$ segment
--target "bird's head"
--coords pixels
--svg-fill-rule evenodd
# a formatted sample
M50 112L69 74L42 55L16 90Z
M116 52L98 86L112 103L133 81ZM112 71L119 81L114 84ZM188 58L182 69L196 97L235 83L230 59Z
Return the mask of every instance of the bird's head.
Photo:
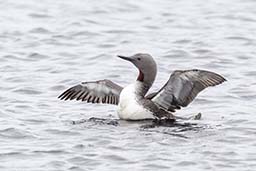
M132 56L126 56L118 55L119 58L129 61L135 65L138 68L139 72L140 72L138 77L137 80L140 81L152 84L155 78L157 70L157 66L156 63L151 55L144 53L138 53Z

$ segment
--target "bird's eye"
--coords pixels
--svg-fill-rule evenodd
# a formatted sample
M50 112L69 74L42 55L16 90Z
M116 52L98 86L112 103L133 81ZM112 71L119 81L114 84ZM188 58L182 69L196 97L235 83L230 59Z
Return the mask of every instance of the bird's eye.
M141 60L141 58L136 58L139 60Z

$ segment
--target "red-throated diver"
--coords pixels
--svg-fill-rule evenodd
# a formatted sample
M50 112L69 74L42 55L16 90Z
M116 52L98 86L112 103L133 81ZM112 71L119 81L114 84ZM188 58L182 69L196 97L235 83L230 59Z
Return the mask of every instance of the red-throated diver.
M165 85L157 92L146 95L146 94L152 85L155 79L157 71L157 67L155 62L151 55L147 54L139 53L130 57L118 56L123 59L131 62L139 69L139 74L135 83L129 85L123 88L109 80L102 80L91 82L83 82L80 84L70 88L64 92L58 97L62 100L74 99L94 103L105 103L118 105L118 115L120 119L129 120L157 119L166 118L175 120L175 116L171 113L180 108L185 107L192 102L199 92L208 87L220 84L226 80L220 75L213 72L195 69L189 70L177 70L173 72Z

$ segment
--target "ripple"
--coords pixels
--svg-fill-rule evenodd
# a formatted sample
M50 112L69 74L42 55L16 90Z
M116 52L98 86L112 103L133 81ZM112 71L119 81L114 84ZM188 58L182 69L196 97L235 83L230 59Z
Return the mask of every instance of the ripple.
M177 44L188 44L192 42L191 40L187 39L183 39L179 40L176 40L172 43Z
M5 153L0 153L0 156L3 157L8 157L15 156L16 157L22 155L22 153L18 152L9 152Z
M192 51L197 54L208 54L212 53L212 51L207 49L199 49Z
M78 156L80 157L74 157L69 159L68 161L72 163L82 165L87 163L85 162L89 161L84 157Z
M196 163L191 161L183 161L179 162L175 165L182 166L191 166L196 165Z
M50 90L54 91L58 90L56 91L63 90L67 87L60 85L57 85L50 87Z
M13 91L14 92L21 94L33 95L37 95L42 94L42 92L37 90L33 90L35 89L31 87L27 87L25 88L20 88Z
M73 147L75 149L84 149L85 147L85 145L83 144L78 144Z
M46 166L51 166L57 168L59 168L65 166L66 162L62 161L52 161L48 163L47 162Z
M0 130L0 136L2 137L9 138L18 139L29 138L33 138L33 136L31 135L29 135L29 133L25 131L14 128L8 128Z
M168 169L168 171L171 167L170 166L166 166L159 164L148 164L144 165L145 168L149 168L150 170L153 169L159 170L160 169Z
M45 131L52 134L61 135L71 135L75 136L76 135L80 135L80 133L79 132L69 131L62 130L56 129L46 129L43 131Z
M72 37L89 36L99 36L100 34L95 32L83 31L76 32L78 31L74 32L71 32L67 34L70 35Z
M59 149L61 150L59 150L55 149L51 150L36 150L32 151L33 153L48 154L57 154L55 155L60 154L68 154L70 153L64 150Z
M123 157L119 155L102 155L101 157L106 159L115 161L116 162L127 162L128 160L128 159Z
M30 33L45 34L49 34L52 33L48 30L44 28L40 27L36 28L32 28L34 29L30 30Z
M245 37L237 36L230 36L225 38L233 41L237 41L245 44L252 44L253 40Z
M115 44L107 43L103 43L105 44L101 44L97 47L102 48L111 48L117 46Z
M76 171L84 171L84 169L79 167L80 166L73 166L71 167L67 170Z
M116 29L113 29L105 31L105 33L116 34L132 34L137 33L135 31L131 30L126 30Z
M167 55L162 56L165 58L185 58L191 55L186 51L184 50L173 50L167 53L169 54Z
M68 162L73 163L71 164L75 164L81 166L88 166L86 167L90 166L94 166L93 167L97 166L101 164L99 160L95 159L92 159L79 156L80 157L73 157L69 159L68 158Z
M32 13L30 13L29 16L33 18L43 19L46 18L50 18L52 17L46 14Z
M23 59L18 56L14 55L5 55L4 54L3 59L10 60L21 60Z
M32 53L27 56L29 57L27 58L34 59L37 61L43 59L48 59L49 57L49 56L38 53L34 52L36 53Z

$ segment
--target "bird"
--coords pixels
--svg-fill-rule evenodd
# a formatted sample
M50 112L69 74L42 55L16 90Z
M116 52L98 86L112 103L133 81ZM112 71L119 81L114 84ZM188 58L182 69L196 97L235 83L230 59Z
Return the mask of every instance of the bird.
M124 87L121 86L107 79L99 80L97 81L83 82L68 89L58 96L61 100L78 100L90 103L100 103L117 105L117 113L120 119L125 120L136 120L157 119L155 120L168 119L174 121L178 118L174 114L175 111L188 106L202 90L208 87L218 85L227 80L224 77L216 73L210 71L197 69L181 70L175 70L170 76L168 80L158 91L151 93L148 92L155 80L157 72L157 66L155 61L151 55L146 53L138 53L131 56L127 56L117 55L117 57L130 62L138 69L138 75L136 81Z

